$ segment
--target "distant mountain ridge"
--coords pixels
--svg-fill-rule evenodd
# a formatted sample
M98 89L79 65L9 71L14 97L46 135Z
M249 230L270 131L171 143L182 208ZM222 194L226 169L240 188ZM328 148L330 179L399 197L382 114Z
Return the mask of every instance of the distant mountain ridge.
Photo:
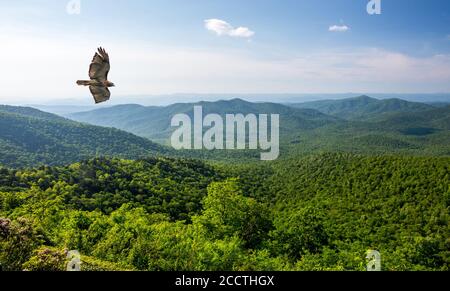
M394 153L424 155L450 155L450 133L449 126L450 106L440 107L394 99L390 100L379 100L365 96L339 101L329 101L320 104L327 108L331 103L342 102L335 112L337 116L330 115L311 108L300 108L274 103L253 103L238 99L226 101L190 103L179 103L164 107L133 105L121 105L68 115L67 117L78 121L99 125L119 128L164 144L169 144L171 132L175 129L170 126L171 117L179 113L185 113L192 117L194 105L201 105L205 115L211 113L223 114L251 113L280 114L280 137L281 157L289 157L318 152L348 152L366 154L379 154ZM204 152L187 151L187 156L212 159L245 160L253 154L237 151L227 151ZM232 156L236 153L241 153L237 156ZM353 114L353 118L348 118Z
M194 106L202 106L204 115L212 113L218 114L222 116L239 113L246 114L279 114L282 119L282 130L287 131L294 129L307 129L316 128L331 123L339 122L339 119L310 109L299 109L275 103L253 103L245 101L241 99L235 99L227 101L188 103L179 103L164 107L133 105L119 105L108 108L104 108L92 111L69 114L65 117L81 122L84 122L100 126L112 127L128 131L138 135L162 142L166 141L169 137L173 129L170 125L171 118L177 114L186 114L192 117Z
M397 112L386 114L381 117L372 119L375 121L378 121L381 126L392 128L401 129L405 127L413 125L417 127L424 127L440 129L445 130L450 130L450 104L449 106L433 108L428 110L417 112L407 112L401 113Z
M29 107L15 106L4 105L0 105L0 113L7 113L21 115L25 116L44 120L63 121L68 121L68 120L60 116L56 115Z
M145 106L131 104L98 109L73 115L83 123L27 107L0 106L0 165L15 167L27 167L43 165L60 165L100 156L136 159L159 155L238 162L259 161L260 151L225 151L221 150L211 151L176 151L161 144L168 144L173 129L170 125L171 118L177 113L185 113L192 117L194 105L201 105L205 115L210 113L227 114L280 114L280 158L296 158L306 154L321 152L347 152L363 154L406 154L436 156L450 156L450 106L441 107L425 106L426 110L421 111L414 105L409 113L397 111L374 113L368 118L348 120L335 116L328 115L314 109L300 109L274 103L253 103L237 99L228 101L189 103L180 103L165 107ZM359 98L356 102L367 104L375 102L370 98ZM148 138L159 143L153 143ZM101 127L87 123L101 125Z
M381 114L392 113L413 112L417 112L434 109L434 106L422 103L412 102L394 98L392 99L386 99L380 100L363 95L358 97L339 100L330 100L291 104L289 105L296 108L303 108L314 109L326 114L347 119L368 119Z
M0 164L13 167L48 165L57 165L70 163L85 159L101 156L110 156L134 159L141 158L168 153L171 150L148 140L120 130L83 124L31 108L24 107L0 106Z

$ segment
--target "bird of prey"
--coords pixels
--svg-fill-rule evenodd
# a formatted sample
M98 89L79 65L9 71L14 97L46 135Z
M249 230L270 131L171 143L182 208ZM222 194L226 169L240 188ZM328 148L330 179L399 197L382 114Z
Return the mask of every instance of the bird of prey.
M110 63L109 56L105 50L101 46L95 54L90 66L89 71L89 76L91 80L87 81L81 80L77 81L77 84L81 86L89 86L90 91L94 98L96 104L106 101L110 99L111 94L108 87L113 87L115 86L112 82L108 81L108 74L110 70Z

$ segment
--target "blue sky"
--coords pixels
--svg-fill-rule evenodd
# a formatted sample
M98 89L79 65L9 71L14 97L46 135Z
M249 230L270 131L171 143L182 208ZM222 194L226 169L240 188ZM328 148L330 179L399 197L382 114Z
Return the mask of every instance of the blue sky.
M305 0L161 0L132 1L81 0L81 14L69 15L66 10L67 0L32 0L0 1L0 41L7 44L0 58L0 80L5 81L0 92L0 98L64 98L85 96L83 89L73 86L74 80L85 78L87 67L96 47L103 44L110 53L112 61L111 80L117 84L116 94L215 93L336 93L349 92L414 93L450 92L450 0L382 0L382 15L369 15L366 10L367 0L341 0L327 1ZM18 79L16 71L22 70L25 65L28 69L28 75ZM42 78L54 80L54 86L50 88L42 83ZM30 86L21 86L25 82Z

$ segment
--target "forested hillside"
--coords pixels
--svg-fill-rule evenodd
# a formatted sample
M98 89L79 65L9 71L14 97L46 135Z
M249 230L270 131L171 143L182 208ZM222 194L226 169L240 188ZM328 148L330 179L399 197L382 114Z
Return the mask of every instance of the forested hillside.
M101 126L112 127L120 129L163 143L167 143L174 128L171 127L171 118L177 114L188 114L193 121L193 110L194 106L202 106L204 116L211 113L220 115L224 117L227 114L280 114L281 122L280 121L281 131L285 134L289 134L296 130L304 130L317 128L331 123L340 122L337 118L325 115L315 110L305 109L297 109L274 103L253 103L238 99L234 99L227 101L188 103L181 103L163 107L146 107L139 105L122 105L85 112L70 114L67 117L74 120Z
M33 170L0 170L0 265L7 270L64 270L65 251L75 249L81 251L84 268L91 270L364 270L366 250L377 249L382 253L383 270L449 270L450 256L450 217L449 158L431 158L382 156L368 157L345 154L323 154L270 164L261 167L221 165L212 166L199 161L158 158L135 161L112 159L97 159L62 167L44 167Z
M290 106L297 108L310 109L314 109L326 114L346 119L367 119L388 113L420 112L433 109L433 106L421 103L407 101L399 99L385 99L381 100L367 96L359 96L359 97L337 100L329 100L290 104Z
M280 113L280 158L285 159L323 152L343 152L365 154L394 154L428 156L450 156L450 106L417 112L389 113L378 115L369 121L349 121L326 115L315 110L307 109L296 109L273 103L251 103L237 99L232 101L210 102L202 102L205 114L215 112L224 113ZM148 140L120 130L83 124L27 107L0 106L0 164L11 167L17 167L45 165L63 165L94 157L104 156L135 159L158 155L174 156L243 163L260 161L260 150L233 151L200 151L196 150L176 151ZM168 107L144 107L137 105L126 105L96 110L85 114L112 126L116 123L124 125L131 124L138 131L147 131L159 141L166 144L171 132L175 128L170 128L170 120L173 115L181 112L192 115L193 104L178 104Z
M237 99L228 101L204 102L193 104L177 104L165 107L146 107L138 105L124 105L68 115L72 119L97 125L116 127L153 140L163 144L169 144L170 136L174 129L170 127L171 118L177 113L185 113L192 116L194 105L201 105L205 115L210 113L225 114L251 113L280 114L280 159L287 159L313 153L332 152L342 152L366 154L393 154L428 156L450 156L450 106L437 108L426 104L409 102L397 99L379 100L364 96L363 97L334 101L322 101L316 104L316 109L298 109L274 103L252 103ZM259 152L251 151L188 151L182 154L190 157L220 160L230 160L239 162L259 159ZM322 105L329 109L323 111L337 116L330 115L317 111L323 109Z
M106 156L128 158L141 158L170 152L170 150L148 140L117 129L105 128L78 123L58 116L30 108L22 107L0 106L0 164L12 167L26 167L41 165L54 165L67 164L99 156Z

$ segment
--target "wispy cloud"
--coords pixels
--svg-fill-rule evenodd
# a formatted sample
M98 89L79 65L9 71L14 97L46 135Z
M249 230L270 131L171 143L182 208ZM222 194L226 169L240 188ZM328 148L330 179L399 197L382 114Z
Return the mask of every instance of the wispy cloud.
M346 25L332 25L334 26L330 26L329 29L330 32L345 32L349 30L350 28Z
M227 22L223 20L217 19L207 19L209 20L205 20L205 28L210 31L214 32L219 36L226 36L242 38L248 38L252 37L255 33L255 32L246 27L241 27L235 28L230 24Z
M15 30L0 34L0 43L5 44L0 55L2 88L0 94L0 104L7 98L21 100L30 95L30 103L39 103L42 98L62 99L74 97L89 97L86 88L75 86L75 80L87 78L87 69L96 47L103 44L111 55L112 65L110 78L117 86L113 91L114 96L122 96L149 94L161 94L179 92L214 93L285 93L308 92L313 93L360 92L423 92L450 91L450 54L444 54L422 57L417 57L398 52L372 48L344 49L346 50L330 49L308 53L283 55L283 58L262 58L243 52L223 49L217 50L182 47L160 47L145 42L135 41L129 43L106 41L99 43L95 40L74 38L67 36L58 38L42 35L32 35Z

